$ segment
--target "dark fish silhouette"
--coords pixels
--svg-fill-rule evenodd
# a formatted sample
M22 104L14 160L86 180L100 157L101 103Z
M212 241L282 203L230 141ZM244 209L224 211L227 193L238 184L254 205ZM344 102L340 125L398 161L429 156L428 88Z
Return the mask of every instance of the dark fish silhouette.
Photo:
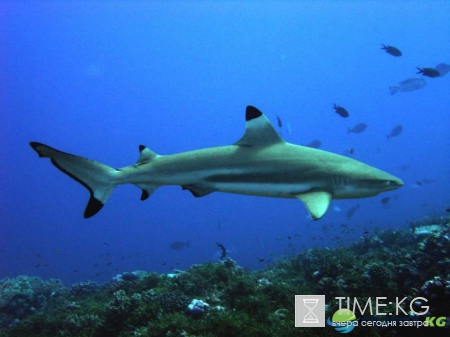
M450 207L446 209L446 212L450 212Z
M358 203L357 205L352 207L348 209L347 214L346 214L348 219L351 219L354 214L356 211L356 210L360 208L360 206Z
M421 68L417 67L418 70L417 74L421 74L428 77L433 78L441 76L440 72L434 68Z
M391 86L389 87L391 95L392 95L398 92L408 92L418 90L426 86L426 80L422 78L410 78L400 82L398 86Z
M341 117L345 118L349 117L349 115L348 111L344 108L335 104L334 104L333 108L334 108L336 113L340 115Z
M440 63L433 69L435 69L439 72L441 77L446 75L449 71L450 73L450 65L444 63Z
M220 260L222 260L227 254L227 252L225 246L220 243L216 243L217 246L221 249L221 253Z
M307 147L316 148L320 148L320 147L322 144L320 140L314 140L312 141L306 145Z
M391 137L396 137L401 134L403 129L402 125L397 125L399 126L394 127L391 131L389 135L387 135L387 136L388 141Z
M282 121L281 118L277 115L276 119L277 117L277 124L279 128L281 128L283 124L282 125Z
M348 149L347 149L343 151L343 155L349 156L347 155L353 155L355 153L355 149L354 148L350 148Z
M383 204L387 204L389 202L390 198L391 197L385 197L381 199L381 203Z
M361 133L365 131L367 127L367 124L363 123L358 123L352 128L348 128L347 134L348 133Z
M397 48L392 46L387 46L383 44L381 49L385 50L386 52L387 53L393 56L397 57L402 56L402 55L401 51Z
M431 184L436 183L436 180L432 179L424 178L422 179L416 183L420 183L420 185L425 184Z
M190 246L189 241L185 242L175 241L176 242L172 242L169 247L173 250L180 250L184 248L184 247L188 247Z

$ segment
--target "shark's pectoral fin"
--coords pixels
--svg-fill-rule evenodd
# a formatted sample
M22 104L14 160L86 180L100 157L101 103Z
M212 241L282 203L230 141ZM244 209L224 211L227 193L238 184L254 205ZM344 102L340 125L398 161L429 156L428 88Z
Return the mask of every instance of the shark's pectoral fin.
M314 191L295 195L295 197L303 202L313 220L317 220L321 218L327 211L329 207L331 202L332 196L329 192L323 191Z
M216 191L216 190L199 185L185 185L181 186L183 190L189 190L192 194L193 196L198 197L202 197L207 195Z

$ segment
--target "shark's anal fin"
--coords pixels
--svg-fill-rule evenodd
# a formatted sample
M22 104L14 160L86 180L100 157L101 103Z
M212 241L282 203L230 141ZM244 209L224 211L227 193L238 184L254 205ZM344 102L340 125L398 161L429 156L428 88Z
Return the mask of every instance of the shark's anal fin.
M262 112L256 108L252 106L247 106L246 111L246 129L245 133L241 139L234 144L240 146L253 146L257 145L262 146L267 146L272 145L278 143L283 143L284 141L279 135L272 125Z
M206 188L202 186L198 185L183 185L185 186L181 186L183 190L189 190L192 194L193 196L198 197L202 197L214 192L216 191L214 189Z
M153 192L160 186L155 185L143 184L137 184L135 185L141 188L142 192L140 200L143 201L149 198Z
M329 207L331 202L332 196L329 192L325 191L313 191L309 192L295 195L295 197L303 202L313 220L317 220L323 217L327 211Z
M140 156L137 162L134 166L136 168L142 165L148 164L149 163L157 157L158 157L158 155L147 147L143 145L139 145ZM155 185L143 184L136 184L142 191L140 200L143 201L149 198L150 196L159 186Z

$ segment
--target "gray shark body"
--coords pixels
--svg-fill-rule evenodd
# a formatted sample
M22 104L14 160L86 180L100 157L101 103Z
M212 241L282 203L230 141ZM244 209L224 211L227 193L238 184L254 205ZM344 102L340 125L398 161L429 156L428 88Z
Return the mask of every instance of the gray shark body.
M266 117L256 108L248 106L246 112L246 131L243 137L233 145L195 150L172 155L159 155L144 146L140 145L140 156L138 162L134 165L116 169L92 160L62 152L40 143L34 142L29 143L41 157L49 157L55 166L85 186L90 192L91 196L84 214L85 219L95 215L105 204L115 186L122 184L133 184L142 189L141 201L146 199L161 185L179 185L197 197L201 197L217 191L239 194L283 198L296 198L303 201L313 220L320 219L327 211L332 199L362 198L376 195L381 192L396 189L404 184L401 180L392 175L356 160L317 149L287 143L280 137Z

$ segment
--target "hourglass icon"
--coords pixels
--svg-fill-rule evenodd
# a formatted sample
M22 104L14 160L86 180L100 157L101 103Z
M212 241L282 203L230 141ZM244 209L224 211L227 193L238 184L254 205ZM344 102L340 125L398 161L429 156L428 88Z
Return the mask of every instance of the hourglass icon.
M313 309L318 305L319 299L302 299L303 301L304 306L308 309L308 313L307 314L303 319L303 323L308 323L312 324L315 323L319 323L318 317L313 313Z

